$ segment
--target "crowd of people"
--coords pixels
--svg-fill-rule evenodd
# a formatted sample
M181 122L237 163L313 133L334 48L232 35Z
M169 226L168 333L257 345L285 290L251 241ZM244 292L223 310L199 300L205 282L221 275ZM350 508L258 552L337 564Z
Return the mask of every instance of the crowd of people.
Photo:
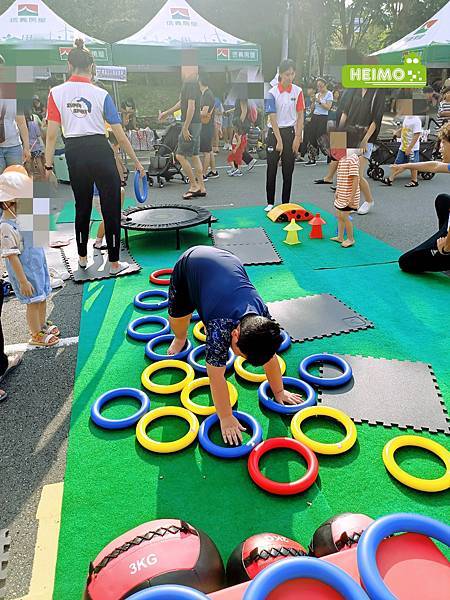
M31 345L50 347L59 342L60 330L46 318L46 301L54 285L42 248L35 248L19 228L17 218L17 199L32 197L32 174L55 183L54 156L61 151L65 154L75 201L75 229L79 267L84 270L88 264L88 240L93 198L103 220L98 230L93 250L107 249L110 275L115 276L128 268L128 263L120 260L120 223L127 169L121 159L121 153L128 155L143 178L147 175L125 132L136 127L136 105L130 97L118 108L105 88L94 83L94 59L79 39L68 56L70 77L64 83L51 89L45 105L37 94L23 111L15 99L0 99L0 204L3 214L0 224L1 255L6 265L10 285L19 301L26 305ZM228 176L242 177L244 162L249 172L257 162L249 150L249 137L259 122L262 126L266 156L266 211L271 211L275 204L278 166L282 171L281 203L290 203L295 163L307 161L306 166L316 165L320 151L327 157L327 173L313 183L332 186L338 226L337 235L331 239L347 249L355 244L351 213L368 214L374 206L372 192L365 177L368 164L380 131L387 101L384 89L343 89L330 85L321 77L306 85L306 94L296 82L295 64L289 59L280 63L277 79L264 98L264 113L268 122L263 124L256 103L243 93L218 98L210 88L208 74L191 71L184 79L178 103L158 115L161 122L178 112L180 120L176 157L189 181L189 188L182 196L187 200L207 197L206 181L220 177L215 160L221 144L228 153ZM427 114L435 109L442 161L421 162L419 152L423 126L410 98L398 94L391 105L402 122L395 135L400 137L400 146L390 173L381 183L392 187L397 175L408 169L412 173L408 188L418 188L417 172L450 173L450 83L447 79L439 93L431 88L423 88ZM399 258L400 268L410 272L450 270L450 196L440 193L435 203L439 229L429 240ZM17 356L5 357L2 331L0 326L0 380L21 361ZM5 289L0 284L0 312ZM81 99L74 111L73 98ZM76 112L84 111L82 120ZM6 395L0 389L0 399Z

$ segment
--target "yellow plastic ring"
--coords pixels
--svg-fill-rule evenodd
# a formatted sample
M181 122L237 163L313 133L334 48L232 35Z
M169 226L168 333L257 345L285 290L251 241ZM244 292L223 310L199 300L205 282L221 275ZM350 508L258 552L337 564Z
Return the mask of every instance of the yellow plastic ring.
M349 416L337 409L325 406L313 406L304 409L295 414L291 422L291 431L294 438L303 443L316 453L331 455L341 454L352 448L356 441L357 437L357 431L354 423ZM346 437L341 441L333 444L320 442L310 439L301 429L302 422L313 416L325 416L333 419L343 425L346 431Z
M141 380L143 386L150 391L161 394L170 394L179 392L195 378L195 373L193 368L189 364L179 360L169 359L150 364L142 373ZM181 381L175 384L163 385L153 383L150 378L152 374L166 368L175 368L183 370L186 374L186 377Z
M429 492L437 492L444 491L450 488L450 453L445 447L433 440L423 437L411 435L402 435L392 439L384 446L382 454L383 461L388 472L396 479L407 486L420 491ZM396 462L394 456L395 452L399 449L407 446L412 446L422 448L431 452L441 459L445 465L446 473L438 479L424 479L413 476L404 471Z
M206 342L206 334L205 327L202 321L198 321L195 325L193 329L193 334L196 339L202 342Z
M241 356L238 356L234 363L235 372L242 378L248 381L256 383L260 383L266 381L266 377L265 373L260 374L249 372L242 366L246 359ZM286 363L281 357L277 355L277 357L281 371L281 374L284 375L286 368Z
M207 416L215 413L216 411L215 406L205 406L197 404L190 398L190 394L195 390L201 387L210 385L209 377L202 377L191 382L181 391L181 402L186 409L198 415ZM238 398L238 392L234 385L227 381L228 390L230 399L230 404L232 408L236 403Z
M197 437L199 429L199 422L196 416L185 408L173 406L160 407L150 411L139 420L136 427L136 436L139 443L148 450L158 453L172 453L183 449L190 445ZM146 430L149 424L155 420L165 416L173 416L185 419L189 425L189 431L181 438L177 440L169 442L160 442L153 440L147 435Z

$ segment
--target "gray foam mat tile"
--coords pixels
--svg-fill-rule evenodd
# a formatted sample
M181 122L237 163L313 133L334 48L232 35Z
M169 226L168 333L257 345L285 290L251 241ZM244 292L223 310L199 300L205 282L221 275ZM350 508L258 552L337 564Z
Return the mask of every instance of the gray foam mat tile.
M2 529L0 532L0 600L5 599L6 591L6 581L9 558L10 549L11 541L10 534L8 529Z
M319 294L298 298L268 303L270 313L280 326L287 331L294 342L310 341L344 333L348 333L373 327L373 323L361 315L357 313L335 297L329 294Z
M341 355L353 368L353 378L347 385L334 389L322 389L318 398L321 404L337 408L345 412L357 423L365 422L374 425L380 425L402 429L410 428L419 431L439 432L450 435L450 420L435 376L431 366L425 363L383 359L370 357ZM337 368L324 363L322 370L324 377L334 377L338 372Z
M120 259L129 263L129 267L116 276L112 276L109 272L109 268L108 255L106 251L93 250L92 245L88 245L88 267L84 269L79 268L77 248L75 241L68 246L60 249L62 255L68 271L74 281L78 283L130 275L141 271L141 266L136 262L123 242L121 242Z
M261 227L255 228L215 229L212 232L213 242L214 246L231 252L237 256L242 262L245 265L280 264L282 260L273 245L265 230Z

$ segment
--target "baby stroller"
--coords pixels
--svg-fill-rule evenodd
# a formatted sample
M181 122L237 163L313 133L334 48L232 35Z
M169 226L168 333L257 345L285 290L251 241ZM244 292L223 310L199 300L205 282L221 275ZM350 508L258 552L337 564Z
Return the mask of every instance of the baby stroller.
M151 151L147 176L150 186L157 185L161 188L176 176L179 175L183 183L188 183L188 178L182 173L180 164L176 159L176 151L178 142L178 138L181 131L182 125L177 122L169 126L160 141L155 142Z
M367 171L367 175L373 179L381 181L385 178L385 171L380 165L390 165L394 164L400 144L396 139L379 139L375 142L376 148L372 153ZM424 132L421 138L419 152L419 158L421 162L426 162L439 159L439 142L435 136L431 136ZM423 180L431 180L435 174L430 172L418 172Z

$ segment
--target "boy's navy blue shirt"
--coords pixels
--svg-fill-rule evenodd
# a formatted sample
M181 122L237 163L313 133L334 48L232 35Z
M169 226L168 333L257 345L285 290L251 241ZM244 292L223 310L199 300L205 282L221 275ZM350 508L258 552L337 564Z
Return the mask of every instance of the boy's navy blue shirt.
M244 316L251 314L270 317L267 307L250 281L245 269L240 260L230 252L213 247L203 246L196 246L185 252L180 258L177 264L180 268L175 281L175 292L174 305L186 302L197 310L205 326L207 335L206 346L206 362L213 366L226 366L231 340L231 333ZM183 299L177 298L177 288L180 293L185 290L189 298ZM182 281L177 281L180 276Z

